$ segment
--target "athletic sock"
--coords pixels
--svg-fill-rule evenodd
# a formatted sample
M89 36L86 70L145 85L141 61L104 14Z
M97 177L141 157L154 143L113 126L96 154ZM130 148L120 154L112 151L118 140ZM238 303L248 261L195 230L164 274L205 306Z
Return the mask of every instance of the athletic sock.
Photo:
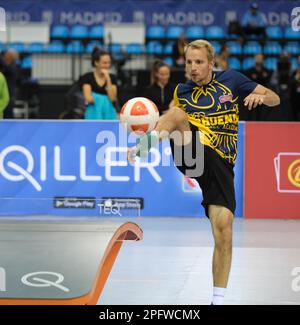
M214 287L213 290L213 299L212 304L215 305L223 305L224 303L224 298L226 290L226 288Z
M147 133L137 139L137 142L135 151L135 155L142 158L147 156L149 152L152 147L156 146L159 141L159 136L157 131L153 130L153 131Z

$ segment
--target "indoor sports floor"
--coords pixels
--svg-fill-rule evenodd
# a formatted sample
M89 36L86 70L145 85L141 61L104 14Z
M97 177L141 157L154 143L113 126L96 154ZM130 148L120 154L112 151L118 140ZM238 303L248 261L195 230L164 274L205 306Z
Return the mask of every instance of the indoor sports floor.
M104 222L117 222L121 223L129 220L138 224L144 232L144 237L141 241L131 242L124 242L99 300L98 304L112 305L151 304L189 304L193 305L210 304L212 288L211 263L213 244L209 221L205 218L163 218L139 217L118 219L112 218L105 220L90 218L53 218L44 216L31 218L1 218L0 223L3 235L8 223L18 223L18 236L27 238L30 246L33 242L33 236L37 236L36 245L46 244L52 236L57 236L55 243L59 251L67 249L68 238L74 236L78 247L78 255L81 248L90 245L90 249L97 251L97 227ZM233 261L225 304L300 304L300 220L254 220L236 218L234 224L234 238ZM14 239L14 227L10 226L10 236L2 237L1 246L18 244ZM85 264L83 263L76 271L83 275ZM38 233L37 225L43 228L43 235ZM35 234L29 230L31 225L35 225ZM22 228L27 229L22 236ZM27 256L30 262L30 251Z

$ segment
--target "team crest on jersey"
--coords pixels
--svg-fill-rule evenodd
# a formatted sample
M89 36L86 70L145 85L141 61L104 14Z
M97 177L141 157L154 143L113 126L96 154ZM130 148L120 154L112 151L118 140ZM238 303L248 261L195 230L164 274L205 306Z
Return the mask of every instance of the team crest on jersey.
M219 97L219 102L222 103L229 102L231 101L233 97L232 94L227 94L229 95L223 95Z

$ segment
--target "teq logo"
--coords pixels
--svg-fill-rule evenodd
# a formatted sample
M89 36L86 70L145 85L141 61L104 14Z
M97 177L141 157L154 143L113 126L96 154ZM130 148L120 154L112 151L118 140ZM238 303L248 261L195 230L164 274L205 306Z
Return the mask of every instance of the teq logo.
M65 292L69 292L71 290L61 284L64 280L64 276L62 274L55 272L43 271L39 271L37 272L29 273L24 275L21 280L22 283L27 286L40 288L43 287L54 287L60 290ZM6 292L6 273L4 268L0 267L0 292ZM49 280L49 276L51 279L53 280Z

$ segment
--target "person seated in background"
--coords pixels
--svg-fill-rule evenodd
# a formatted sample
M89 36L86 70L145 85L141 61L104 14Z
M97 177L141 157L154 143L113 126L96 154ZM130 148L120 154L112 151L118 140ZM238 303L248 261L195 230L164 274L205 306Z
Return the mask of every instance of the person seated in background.
M170 68L164 61L158 60L154 62L151 72L151 84L143 91L143 96L153 101L156 105L159 110L160 114L162 114L168 110L172 101L174 92L176 85L170 82Z
M256 82L266 87L270 87L270 81L272 74L272 72L264 67L264 58L263 54L258 54L254 55L255 65L250 69L246 71L246 75L251 79Z
M184 67L185 65L185 56L184 54L185 46L187 43L186 37L185 33L181 33L178 39L173 45L173 49L172 54L173 60L176 66L180 67Z
M20 76L20 72L16 62L18 60L19 56L18 52L16 50L12 49L8 49L4 54L3 58L1 59L0 66L0 70L3 74L5 77L8 89L9 95L9 101L6 108L5 109L4 114L4 118L9 119L13 118L13 109L15 105L16 95L16 90L17 82Z
M92 52L91 59L91 63L94 68L93 72L87 73L80 78L80 83L87 106L85 114L85 119L89 119L110 120L117 119L117 115L116 110L113 104L117 99L117 82L115 77L108 72L111 66L111 58L108 52L102 50L97 47L95 47Z
M269 70L264 67L264 56L261 54L256 54L254 57L255 62L253 67L248 70L245 71L245 75L257 83L262 85L268 88L270 88L270 82L272 75L272 71ZM260 105L256 110L252 110L250 111L246 110L247 118L247 120L259 121L268 120L273 111L269 108L264 105Z
M9 102L9 93L8 88L5 77L3 74L3 73L0 72L0 119L4 118L3 117L3 112L7 106L7 105Z
M224 44L221 48L220 54L217 56L216 57L215 66L216 70L223 71L229 69L228 58L230 54L229 48L225 45Z
M247 35L251 35L255 34L257 36L262 36L265 38L266 34L265 29L265 19L263 15L258 9L258 4L253 2L250 6L250 10L247 11L244 15L242 19L242 23L241 23L244 36L245 37L247 37Z

